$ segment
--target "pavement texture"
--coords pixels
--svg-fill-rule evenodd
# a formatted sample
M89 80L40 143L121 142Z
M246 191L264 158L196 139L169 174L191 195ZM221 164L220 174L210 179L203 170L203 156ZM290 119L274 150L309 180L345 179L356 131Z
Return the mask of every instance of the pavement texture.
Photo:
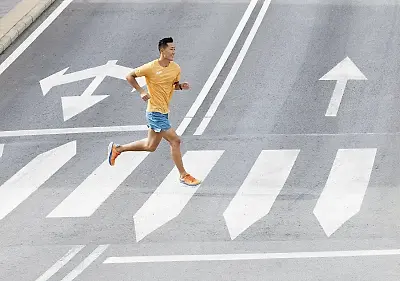
M193 135L225 80L261 8L262 1L256 5L247 25L208 95L182 137L182 154L200 151L195 160L187 161L189 172L196 176L208 165L211 169L198 189L177 187L172 180L157 192L173 168L168 142L162 142L157 151L146 156L140 153L118 159L112 170L105 163L109 141L124 143L146 137L147 131L83 133L46 135L39 133L49 129L58 129L145 125L145 105L124 80L106 77L93 94L110 96L67 120L63 119L62 97L81 95L94 79L86 79L54 87L44 96L39 81L67 68L66 75L117 60L118 65L133 68L157 57L157 42L161 37L173 36L177 47L176 60L182 68L182 80L191 83L191 91L174 93L170 118L175 129L183 121L221 56L250 1L83 1L72 2L36 40L0 75L0 144L4 144L0 158L0 262L0 281L19 280L47 281L136 280L215 280L215 275L221 280L382 280L389 281L400 280L398 255L376 255L371 250L399 249L399 162L400 140L398 119L399 57L398 5L388 1L377 4L373 1L272 1L235 77L203 134ZM270 210L233 239L224 214L263 150L300 150ZM367 179L367 189L358 210L329 236L313 212L332 171L339 150L377 149ZM348 80L337 116L324 116L337 81L318 80L348 56L368 80ZM223 255L287 253L289 258L269 259L231 260ZM113 182L89 181L86 193L78 186L92 178L107 181L128 169L132 170L109 194L104 195ZM21 170L41 154L67 144L75 149L63 150L54 160L44 157L29 169ZM161 196L142 222L140 231L137 216L157 193ZM348 187L335 186L342 191L359 188L362 178L348 173ZM283 174L283 168L268 170L269 161L259 169L268 178ZM107 263L115 257L140 257L147 262ZM335 217L353 207L355 199L343 210L338 203L328 215ZM158 218L181 204L182 208L160 225ZM6 208L26 192L32 192L8 213ZM346 251L367 251L371 256L345 255ZM221 260L200 260L210 254L222 254ZM182 255L186 261L165 261L172 255ZM156 226L138 241L139 232L143 233L152 223ZM266 189L272 194L278 183L270 181ZM82 214L94 202L100 202L90 213ZM237 210L237 222L251 217L250 211L241 219ZM37 130L37 135L23 135L26 130ZM74 193L76 201L62 207ZM263 190L256 190L252 196L259 199ZM317 254L312 258L304 258L309 251ZM255 180L251 184L263 186L263 181ZM212 158L218 151L223 152L218 159ZM58 171L50 172L51 166L58 166ZM52 217L56 211L65 216ZM289 257L296 252L302 258ZM347 166L352 159L337 166ZM60 159L69 157L63 166ZM23 181L25 173L31 182ZM359 193L350 191L349 198ZM261 210L267 203L252 210ZM47 180L37 182L48 174ZM330 201L339 202L333 195Z
M56 0L23 0L19 1L15 0L3 0L0 4L0 54L10 46L39 16Z

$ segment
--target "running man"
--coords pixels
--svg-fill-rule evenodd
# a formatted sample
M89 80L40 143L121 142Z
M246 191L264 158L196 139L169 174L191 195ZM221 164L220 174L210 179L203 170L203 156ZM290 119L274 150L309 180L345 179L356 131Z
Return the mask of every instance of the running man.
M171 155L180 175L180 182L192 186L198 185L201 181L190 175L184 168L180 148L181 141L179 137L171 126L168 118L169 106L174 90L188 90L190 85L186 82L180 83L181 68L174 60L175 48L173 40L170 36L169 38L164 38L159 41L158 46L160 57L137 68L129 74L126 78L130 85L140 93L142 100L147 101L146 115L148 130L148 134L147 138L123 145L116 144L112 142L109 144L108 153L109 165L114 166L116 159L122 152L133 151L145 151L154 152L157 148L162 138L168 141L171 147ZM148 92L140 87L135 78L144 76L147 84Z

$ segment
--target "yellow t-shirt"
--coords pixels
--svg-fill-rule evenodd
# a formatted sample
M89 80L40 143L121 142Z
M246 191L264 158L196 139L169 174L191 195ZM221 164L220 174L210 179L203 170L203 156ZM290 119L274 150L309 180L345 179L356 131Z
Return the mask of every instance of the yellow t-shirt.
M174 83L179 81L180 77L181 70L179 65L173 61L169 63L168 67L164 67L159 64L158 59L156 59L141 66L133 70L133 71L137 77L144 76L146 81L147 86L150 97L147 104L147 111L154 112L169 113L169 104L173 95L175 86L174 87Z

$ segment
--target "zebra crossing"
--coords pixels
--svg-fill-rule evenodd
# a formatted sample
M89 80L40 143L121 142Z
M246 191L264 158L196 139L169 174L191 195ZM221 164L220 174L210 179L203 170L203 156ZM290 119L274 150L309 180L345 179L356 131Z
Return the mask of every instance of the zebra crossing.
M254 159L250 159L251 166L235 192L223 214L225 225L233 241L255 223L267 217L277 198L282 191L291 172L299 167L297 161L302 149L262 149L252 156L242 154L242 158L258 156ZM327 180L313 210L313 214L328 237L359 212L366 193L378 148L353 148L351 149L337 149ZM183 154L183 161L187 169L203 180L201 185L194 187L185 186L178 181L178 172L170 160L171 170L161 182L141 204L138 210L130 210L138 242L182 214L198 191L203 185L212 186L213 182L207 179L211 172L220 166L222 157L230 157L231 150L217 149L201 149L199 150L189 150ZM149 152L123 153L118 159L115 167L109 166L104 151L104 158L81 183L48 213L45 219L90 217L103 205L118 188L149 156ZM48 180L60 173L68 173L67 169L61 170L63 166L77 158L77 141L71 141L39 154L0 186L0 223L5 217L10 215Z

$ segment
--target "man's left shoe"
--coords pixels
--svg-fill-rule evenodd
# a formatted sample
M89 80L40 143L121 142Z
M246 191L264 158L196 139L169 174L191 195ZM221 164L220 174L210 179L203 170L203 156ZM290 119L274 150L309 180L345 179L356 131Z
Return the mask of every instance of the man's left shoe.
M180 182L190 186L196 186L200 184L201 182L201 181L195 178L189 174L187 174L183 177L180 177Z

